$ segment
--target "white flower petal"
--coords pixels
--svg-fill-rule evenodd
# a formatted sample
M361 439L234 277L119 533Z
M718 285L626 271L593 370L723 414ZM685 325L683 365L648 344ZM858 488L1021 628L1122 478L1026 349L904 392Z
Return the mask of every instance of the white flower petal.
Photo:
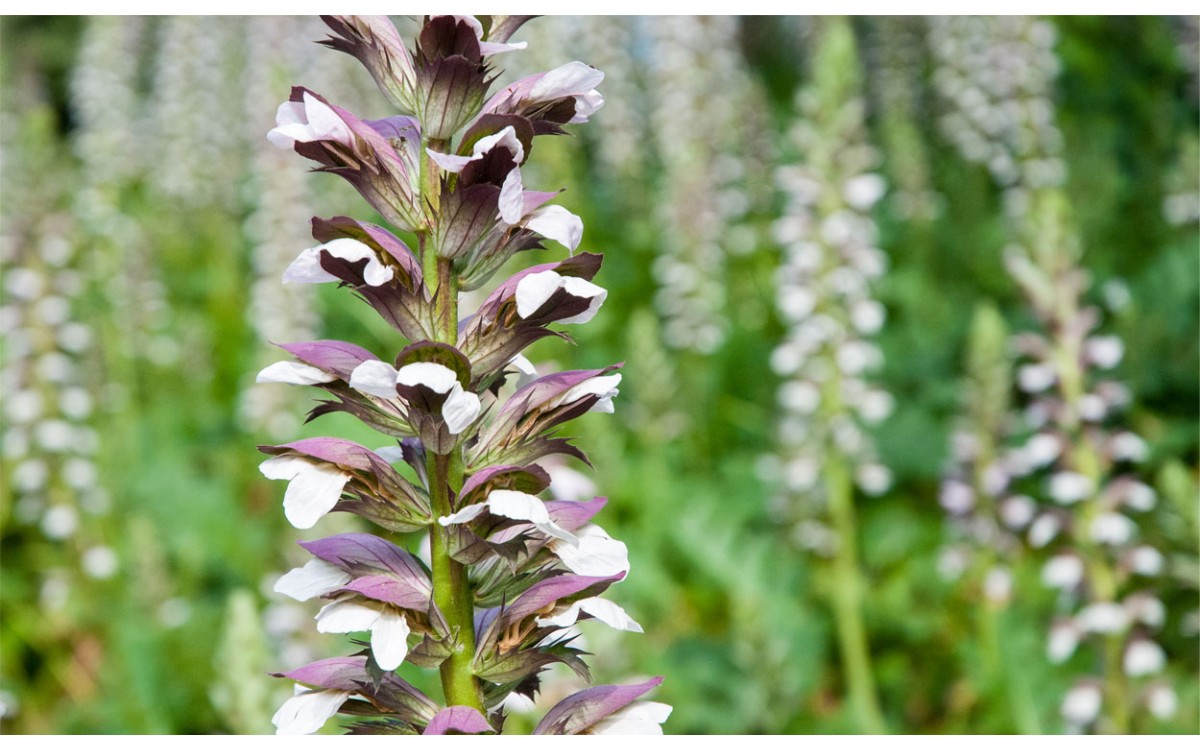
M302 567L293 569L279 578L274 587L275 592L283 594L299 601L303 601L335 591L350 581L352 577L343 570L320 559L312 559Z
M622 735L641 734L662 735L662 730L660 725L668 719L672 711L672 706L655 702L636 702L608 716L592 725L589 730L592 734L605 734Z
M461 385L456 381L442 408L442 415L450 434L457 435L471 425L478 417L481 411L481 401L476 394L462 389Z
M286 517L296 528L303 529L311 528L320 518L335 506L350 476L342 471L327 466L314 464L302 458L294 456L280 456L263 461L259 469L267 478L290 480L283 502Z
M360 364L352 371L349 383L350 387L363 393L382 398L397 398L396 386L398 373L391 365L381 360L366 360Z
M347 125L332 108L306 91L304 95L304 108L306 120L311 130L311 136L308 140L334 140L343 144L349 144L351 140L351 134Z
M479 503L464 507L454 514L447 516L443 516L439 518L439 524L445 526L470 522L484 513L488 508L487 503Z
M379 608L366 605L355 599L340 599L324 606L316 616L318 632L327 633L348 633L371 630L380 618L382 613Z
M472 146L472 154L468 156L445 154L429 149L425 149L429 155L443 170L454 173L459 173L470 163L480 159L495 147L502 147L507 149L513 157L515 163L520 164L524 159L524 147L516 135L515 130L512 126L508 126L498 132L480 139Z
M331 382L338 379L337 377L315 367L303 363L291 361L280 361L266 367L257 375L256 383L281 383L297 385L311 385Z
M278 106L276 117L277 126L267 133L267 138L272 144L282 149L291 149L296 141L296 134L302 134L307 132L307 125L304 113L304 103L287 101Z
M509 490L493 490L488 496L486 503L491 513L516 520L525 520L533 524L538 530L551 537L572 544L578 545L577 537L551 521L544 503L537 497L521 492Z
M600 399L590 410L612 414L614 410L612 400L619 392L616 387L620 382L622 376L618 374L604 376L598 376L590 378L568 390L564 395L555 400L554 406L570 403L588 396L599 395Z
M601 108L604 104L604 98L599 92L594 89L576 97L575 102L576 107L575 114L569 122L575 124L587 122L589 117Z
M505 43L485 42L480 42L480 51L482 55L486 56L504 53L507 52L523 50L527 48L528 42Z
M607 296L607 291L603 288L584 279L577 277L568 276L563 278L562 288L571 296L590 300L589 307L583 312L571 317L561 319L557 322L564 324L581 324L590 321L601 307Z
M323 690L315 690L298 694L284 702L272 719L272 723L277 727L276 734L282 735L299 734L311 734L319 730L340 708L350 696L349 691Z
M511 359L508 364L512 365L520 374L523 377L535 378L538 374L536 368L528 358L523 355L519 354Z
M610 601L597 597L576 601L560 614L552 617L538 618L535 622L540 626L565 628L575 624L581 613L585 613L614 629L642 633L642 627L627 614L621 607Z
M505 178L499 197L499 214L502 221L509 226L517 224L524 217L524 200L523 195L524 191L519 167L514 167Z
M457 374L449 368L440 364L428 362L414 362L401 367L397 373L395 382L400 385L413 386L422 385L438 393L444 394L450 392L454 386L459 385Z
M552 551L569 570L579 575L592 576L610 576L628 572L630 568L627 546L622 542L611 538L598 526L590 525L578 533L578 547L555 540L550 545Z
M562 286L563 277L552 269L525 275L518 283L514 296L516 301L518 316L524 319L533 315Z
M323 283L340 281L339 279L323 269L320 264L320 247L304 249L284 272L282 277L283 283Z
M550 101L580 94L595 89L603 80L606 74L577 60L565 64L546 73L530 87L529 99L536 101Z
M335 257L352 263L366 259L367 263L363 271L364 280L368 286L380 286L392 279L394 275L394 269L382 263L374 249L364 243L351 238L338 238L318 247Z
M386 671L395 670L403 663L408 651L407 639L411 631L409 626L403 615L389 607L385 609L371 628L371 645L372 653L377 664Z
M525 227L547 238L558 242L573 252L582 240L583 224L580 218L561 206L557 205L546 205L532 212L525 221Z

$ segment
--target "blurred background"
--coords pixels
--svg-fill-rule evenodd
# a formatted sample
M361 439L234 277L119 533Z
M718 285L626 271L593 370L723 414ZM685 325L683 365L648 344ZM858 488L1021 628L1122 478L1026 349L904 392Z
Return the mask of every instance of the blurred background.
M666 675L655 699L674 705L668 733L944 732L1199 731L1197 482L1200 265L1200 114L1197 17L959 19L751 17L557 17L534 20L515 36L530 48L498 58L504 82L578 58L605 71L605 107L570 137L539 140L525 177L585 219L583 250L605 253L606 306L593 322L528 352L540 368L627 364L616 414L585 417L575 428L596 469L573 463L611 501L598 521L629 546L632 572L611 596L644 625L645 635L584 630L598 682ZM403 346L368 308L338 289L280 285L281 270L306 246L311 215L373 218L352 189L264 139L291 84L303 84L362 116L392 114L357 62L312 43L326 35L316 18L6 17L0 20L0 261L3 269L0 500L0 727L5 733L263 733L291 686L267 674L349 650L348 638L314 633L315 603L297 604L270 591L278 575L305 560L280 509L283 488L259 475L257 444L327 434L385 443L339 415L303 425L313 392L253 383L259 368L284 357L267 343L338 337L384 353ZM356 517L328 517L321 535L355 529ZM518 257L516 266L561 257L559 247ZM1086 456L1103 471L1080 478Z

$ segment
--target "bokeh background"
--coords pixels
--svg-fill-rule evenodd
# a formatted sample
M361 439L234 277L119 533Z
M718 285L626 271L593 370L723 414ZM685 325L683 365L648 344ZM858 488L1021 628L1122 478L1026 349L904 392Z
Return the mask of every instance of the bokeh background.
M644 625L644 636L585 630L599 682L666 675L655 698L675 706L668 733L856 732L868 727L847 697L850 679L837 644L839 569L822 554L846 529L798 519L795 503L835 463L859 466L854 536L870 674L887 729L908 732L1067 731L1062 701L1081 677L1103 675L1101 652L1086 642L1066 658L1048 657L1050 624L1087 602L1043 585L1048 550L962 533L951 437L988 397L967 378L972 322L982 304L1000 313L1001 337L1043 326L1003 259L1014 238L1013 184L1023 181L1030 139L1051 149L1039 189L1070 206L1065 233L1078 239L1083 302L1099 312L1099 333L1124 347L1111 376L1126 396L1104 424L1142 437L1128 470L1157 500L1130 517L1161 564L1142 584L1163 615L1137 625L1162 648L1163 664L1127 679L1135 732L1196 732L1200 727L1197 486L1200 265L1200 137L1196 17L1010 19L553 17L533 21L515 36L530 49L501 57L505 81L578 58L604 70L606 106L571 137L539 141L525 184L567 189L560 201L585 219L584 250L605 253L606 306L570 343L538 342L530 358L567 368L627 362L616 415L589 415L576 429L596 468L587 475L611 502L598 521L629 546L633 572L611 595ZM283 487L259 476L257 444L326 433L378 442L338 416L302 425L312 393L253 383L258 369L282 357L267 342L341 337L382 353L402 346L367 308L337 289L282 287L280 272L306 246L310 215L373 218L352 190L264 140L290 84L304 84L361 115L387 116L386 104L354 61L312 43L326 34L316 18L2 18L0 121L3 477L0 490L0 727L4 732L263 733L290 688L267 673L347 650L347 637L316 635L310 608L270 592L275 578L304 559L279 508ZM845 282L862 293L865 362L836 360L874 399L832 457L797 449L793 412L807 392L781 345L812 321L789 272L806 228L797 211L815 188L803 166L849 164L867 178L833 196L859 206L875 270ZM1009 378L991 391L1019 423L1029 396ZM321 532L353 530L357 518L328 517ZM1055 504L1030 480L1037 507ZM997 346L1001 370L1018 349ZM560 247L517 259L558 258Z

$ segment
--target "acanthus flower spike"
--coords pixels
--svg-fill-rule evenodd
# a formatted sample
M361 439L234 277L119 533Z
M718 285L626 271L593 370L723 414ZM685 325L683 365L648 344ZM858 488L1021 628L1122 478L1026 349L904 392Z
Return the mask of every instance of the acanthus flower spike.
M293 358L264 367L259 382L317 387L329 395L308 417L343 411L398 442L375 449L330 436L262 447L264 476L287 481L285 515L298 528L317 527L328 512L351 512L380 528L379 534L342 534L300 544L313 557L279 578L275 591L302 602L321 601L315 617L318 632L359 634L359 654L317 662L279 675L303 686L273 717L279 733L314 733L339 712L358 717L350 730L363 733L486 734L503 730L505 700L536 694L544 668L560 662L585 679L589 672L572 634L577 623L592 619L619 630L642 632L633 615L603 595L630 571L629 549L593 522L606 498L545 499L551 476L535 461L558 452L587 459L559 430L590 411L611 412L621 378L618 367L538 374L521 352L532 342L561 333L550 326L586 324L600 311L608 292L594 282L602 257L586 252L518 272L500 284L471 315L459 315L458 291L479 288L513 255L553 239L573 254L584 234L581 218L550 202L557 193L526 189L521 172L537 135L563 132L564 125L586 121L603 101L596 89L604 75L578 61L520 81L489 99L493 55L524 48L509 39L528 17L426 16L414 46L408 47L386 17L328 16L333 35L324 44L360 59L399 114L380 120L364 121L306 89L294 88L268 138L349 180L389 224L417 235L414 250L385 228L346 217L312 220L313 246L299 250L282 281L296 284L336 283L356 293L400 335L399 353L387 360L349 341L321 340L279 344ZM660 732L670 708L638 699L662 679L636 686L587 689L553 709L538 733ZM398 675L419 668L439 670L444 704L424 694ZM428 535L427 563L387 537L389 532ZM501 387L512 376L520 387L504 401Z

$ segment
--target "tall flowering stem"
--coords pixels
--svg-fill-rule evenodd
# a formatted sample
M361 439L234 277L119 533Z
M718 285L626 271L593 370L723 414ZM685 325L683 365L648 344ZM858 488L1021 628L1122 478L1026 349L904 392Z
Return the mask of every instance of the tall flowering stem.
M876 460L866 426L886 418L892 409L891 395L869 384L869 372L880 364L882 354L870 339L884 323L884 308L870 293L871 282L884 272L884 256L874 244L876 228L869 212L885 191L874 150L866 143L863 108L853 35L847 19L822 19L816 33L812 84L799 94L800 117L792 137L804 163L778 168L777 179L789 202L775 228L776 239L784 247L784 259L778 270L777 304L790 332L770 359L774 371L785 379L780 389L782 454L776 467L783 486L774 510L793 527L798 544L832 559L830 587L845 680L858 726L865 732L886 731L876 694L862 614L865 586L859 563L855 499L856 487L871 496L885 492L891 482L890 472Z
M622 608L599 596L629 572L627 548L591 522L606 500L542 500L551 480L538 461L559 454L585 458L558 429L588 411L612 411L621 365L539 376L520 352L533 341L557 334L550 324L586 324L603 304L607 292L592 282L602 257L585 253L526 269L503 281L470 315L460 316L458 292L479 289L515 254L553 240L574 252L583 237L580 218L550 203L556 194L524 189L521 171L538 136L560 134L568 124L583 122L604 103L596 88L604 74L576 61L490 93L494 55L524 48L508 41L526 17L427 16L411 50L388 18L329 16L327 46L358 58L400 115L364 121L315 92L297 86L279 110L270 141L319 163L318 170L343 176L393 226L415 237L416 251L386 228L345 217L312 220L316 246L304 251L283 274L287 283L335 282L355 290L408 344L389 361L349 342L317 341L281 344L296 360L275 363L260 372L259 381L318 386L330 394L309 416L345 411L396 441L378 451L338 438L317 438L264 447L263 475L288 481L284 512L296 528L312 528L329 511L351 512L382 528L382 536L352 532L301 544L315 559L280 578L275 590L301 600L325 598L316 623L321 632L369 634L358 654L315 662L282 674L308 688L283 704L273 720L281 733L313 733L338 711L361 717L351 731L369 733L485 733L503 730L505 701L513 694L533 698L543 669L556 661L588 677L571 629L579 621L593 618L617 629L642 630ZM589 687L551 708L534 733L658 732L671 707L638 700L662 679L634 685ZM444 706L400 677L404 662L440 672ZM412 554L392 534L429 535L428 564Z
M1053 48L1056 33L1050 23L1026 17L937 19L931 27L932 49L941 67L934 80L952 106L942 125L966 158L986 164L1003 193L1013 242L1005 254L1006 266L1041 325L1014 337L1013 344L1023 363L1016 371L1016 386L1026 394L1025 411L1009 447L992 466L993 494L1015 495L1025 489L1041 502L1006 519L1010 529L1022 532L1029 548L1051 551L1042 569L1043 582L1060 591L1060 615L1050 628L1046 654L1054 663L1068 662L1082 643L1091 642L1102 674L1081 676L1062 701L1061 714L1069 729L1126 733L1139 726L1140 716L1167 718L1175 712L1176 694L1158 675L1166 668L1166 654L1153 638L1165 621L1165 607L1154 591L1165 566L1164 554L1140 539L1157 497L1137 476L1137 465L1148 456L1148 445L1136 434L1120 427L1116 415L1130 401L1127 387L1104 373L1119 364L1124 346L1118 337L1099 334L1101 312L1085 300L1091 281L1081 266L1083 252L1071 222L1061 150L1063 141L1055 122L1052 88L1058 65Z

